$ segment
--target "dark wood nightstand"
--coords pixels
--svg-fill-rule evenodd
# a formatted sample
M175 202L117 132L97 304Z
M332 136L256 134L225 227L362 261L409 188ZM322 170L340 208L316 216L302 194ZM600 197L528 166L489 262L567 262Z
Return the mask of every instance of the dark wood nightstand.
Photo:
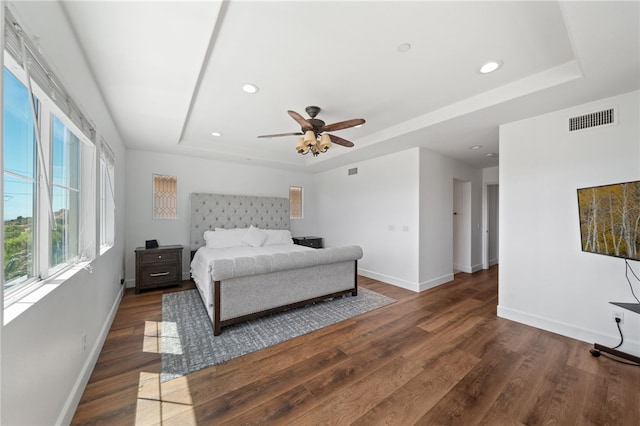
M151 249L146 249L143 247L139 247L135 250L136 256L136 269L135 292L137 294L142 290L152 289L176 285L181 286L182 280L182 258L183 246L179 245L170 245L168 246L161 246Z
M296 244L313 248L323 248L323 239L319 237L311 236L308 236L304 237L292 237L294 244Z

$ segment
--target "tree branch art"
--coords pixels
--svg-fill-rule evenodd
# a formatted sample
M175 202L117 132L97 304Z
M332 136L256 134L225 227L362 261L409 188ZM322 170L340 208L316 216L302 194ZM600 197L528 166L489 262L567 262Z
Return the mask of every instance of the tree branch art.
M588 188L578 189L578 199L580 214L580 222L583 251L632 259L640 260L640 181L610 185Z

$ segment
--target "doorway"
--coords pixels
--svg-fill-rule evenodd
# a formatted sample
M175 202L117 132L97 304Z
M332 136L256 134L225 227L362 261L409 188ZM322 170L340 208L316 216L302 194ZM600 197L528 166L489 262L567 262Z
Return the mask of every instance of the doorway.
M487 235L487 244L486 248L487 252L487 268L491 266L499 263L499 184L487 184L487 227L486 231Z
M460 272L472 273L471 260L471 182L461 181L454 178L453 185L453 247L453 273Z

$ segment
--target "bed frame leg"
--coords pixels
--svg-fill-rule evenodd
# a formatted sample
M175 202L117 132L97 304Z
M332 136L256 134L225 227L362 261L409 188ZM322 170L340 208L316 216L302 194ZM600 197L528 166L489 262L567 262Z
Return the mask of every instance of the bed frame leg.
M354 289L351 294L355 297L358 293L358 288L357 281L358 277L357 268L357 263L358 263L357 259L355 260L354 261Z
M221 311L220 310L221 302L220 298L221 288L221 281L214 281L214 302L213 306L214 312L213 311L214 324L213 322L214 330L214 336L217 336L221 334L221 324L220 315Z

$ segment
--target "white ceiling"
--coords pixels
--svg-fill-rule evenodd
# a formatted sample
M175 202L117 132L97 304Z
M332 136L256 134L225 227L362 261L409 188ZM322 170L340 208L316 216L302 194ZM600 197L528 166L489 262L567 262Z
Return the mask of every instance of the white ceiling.
M640 11L638 2L575 2L535 1L528 2L334 1L68 1L63 4L122 137L129 148L188 155L315 172L420 145L480 168L498 165L498 159L486 157L486 153L498 153L498 124L638 89L640 85ZM257 135L300 131L300 127L286 112L291 109L307 117L304 108L310 104L323 108L318 117L329 123L355 118L367 119L363 127L335 131L336 135L355 142L354 149L335 145L326 155L302 157L295 152L296 136L258 140ZM505 65L494 74L482 75L476 71L486 60L500 59ZM242 92L241 84L248 82L258 85L259 93L251 95ZM401 54L397 47L407 42L412 48ZM224 134L220 137L210 136L214 130ZM472 145L482 145L482 149L470 150Z

